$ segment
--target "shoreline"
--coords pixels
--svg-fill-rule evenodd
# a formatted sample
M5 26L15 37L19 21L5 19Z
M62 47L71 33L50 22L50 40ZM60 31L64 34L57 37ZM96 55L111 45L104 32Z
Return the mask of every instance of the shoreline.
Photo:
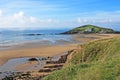
M1 50L0 53L0 65L4 64L5 63L10 59L18 58L29 57L44 57L49 56L51 57L58 54L66 52L73 49L76 49L78 44L80 44L80 41L82 44L82 42L84 43L89 42L95 40L103 39L105 38L109 38L117 36L119 36L119 34L78 34L76 35L72 35L74 40L79 42L77 43L71 43L63 45L44 45L29 47L29 44L25 47L18 45L14 48L5 50ZM37 44L32 43L31 46L34 45L38 44L36 43Z
M71 37L70 40L65 40L63 39L57 40L54 42L55 41L45 40L40 40L26 41L21 42L11 45L4 45L2 46L1 44L0 49L0 51L12 50L17 49L22 49L29 48L33 48L44 47L42 46L46 47L49 46L53 46L62 45L60 46L71 44L72 42L72 44L77 42L72 40L74 40L74 39L73 35L68 35Z
M21 49L23 48L17 49L12 49L0 51L0 65L4 64L5 63L10 59L16 58L31 57L43 57L50 56L51 57L58 54L66 52L72 49L75 49L77 45L78 44L67 44L69 45L59 46L61 45L49 46L45 46L41 47L43 46L33 48L29 48Z
M41 45L41 46L56 45L67 43L71 43L72 41L72 36L70 35L65 36L67 35L56 35L48 34L50 35L38 36L26 36L24 37L23 35L23 39L19 40L19 39L17 41L17 38L12 40L10 39L9 41L8 39L4 41L3 39L0 43L0 51L5 50L12 49L16 49L17 46L18 49L23 47L24 48L28 48L29 46L32 47L39 47ZM17 37L19 38L19 36ZM53 36L53 40L52 38ZM40 45L38 45L39 43ZM29 39L26 39L27 38Z

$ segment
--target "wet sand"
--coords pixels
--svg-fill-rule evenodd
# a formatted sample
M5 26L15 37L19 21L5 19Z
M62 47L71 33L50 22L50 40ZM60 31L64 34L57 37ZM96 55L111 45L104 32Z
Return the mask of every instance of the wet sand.
M74 40L78 41L78 43L68 44L64 45L60 45L46 46L29 47L27 48L28 47L23 48L23 46L21 49L18 44L18 46L19 48L16 48L5 50L0 51L0 65L4 64L4 63L10 59L16 58L29 57L41 57L52 56L62 53L66 52L73 49L76 49L79 42L81 42L79 43L84 42L82 43L87 42L100 39L115 37L120 37L120 34L81 34L77 35L73 35L74 39Z
M75 49L77 44L68 44L70 45L60 46L50 46L46 47L48 46L40 47L42 46L33 48L18 49L14 49L2 51L0 51L0 65L4 63L8 60L14 58L30 57L43 57L50 56L50 57L55 55L58 54L63 53L72 49Z

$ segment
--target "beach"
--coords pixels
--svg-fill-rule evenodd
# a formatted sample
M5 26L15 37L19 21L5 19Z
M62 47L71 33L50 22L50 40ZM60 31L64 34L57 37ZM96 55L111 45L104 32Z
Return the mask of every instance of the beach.
M71 43L63 45L52 45L36 46L32 47L28 46L27 48L27 44L25 47L23 47L19 45L16 45L18 46L12 48L12 49L1 50L0 53L0 65L1 65L5 64L8 60L16 58L20 58L31 57L46 57L50 56L48 57L53 57L53 56L61 54L62 56L62 53L68 52L70 50L76 49L78 44L81 44L95 40L101 39L114 37L118 37L120 35L118 34L80 34L76 35L72 35L74 40L78 42L76 43ZM35 45L37 44L32 43L33 46L33 44Z
M92 80L113 79L120 80L120 76L119 72L120 68L119 62L120 63L119 57L120 49L120 12L119 5L120 1L92 0L34 0L0 0L0 7L0 80Z
M77 34L75 35L71 35L73 39L74 42L70 43L66 42L60 44L54 45L50 45L44 44L46 45L39 45L41 44L37 41L38 42L33 42L20 45L22 44L20 44L16 45L8 49L2 50L0 50L0 72L2 72L2 74L0 74L0 77L3 78L9 74L11 75L12 73L10 72L19 72L24 73L31 72L31 75L35 77L42 76L45 74L47 75L53 71L55 70L50 68L46 68L45 67L45 71L47 69L48 71L50 70L51 72L44 72L46 73L39 72L40 70L43 71L45 66L47 66L47 60L48 62L52 60L53 61L59 61L60 57L66 54L68 54L69 51L78 49L79 48L79 44L82 44L90 42L97 40L104 39L106 39L114 37L120 37L120 35L118 34ZM38 59L35 61L29 61L29 59L33 59L32 58ZM54 63L50 65L53 66L57 66ZM62 64L58 63L56 64L60 65ZM55 68L56 71L58 69L56 68ZM63 63L62 66L64 65ZM52 59L49 59L50 58ZM6 74L3 74L4 73Z
M14 58L30 57L39 57L52 56L58 54L63 53L72 49L76 48L76 44L69 44L71 45L59 46L52 46L46 47L48 46L42 47L32 48L20 49L14 50L14 49L2 51L0 51L0 64L2 64L6 62L8 60Z

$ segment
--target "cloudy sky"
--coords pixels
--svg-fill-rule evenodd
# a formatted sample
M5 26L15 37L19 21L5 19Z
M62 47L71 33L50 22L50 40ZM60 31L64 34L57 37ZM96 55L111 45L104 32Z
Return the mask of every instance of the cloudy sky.
M66 29L77 27L81 25L90 24L96 25L104 27L112 28L113 29L120 30L120 1L118 0L0 0L0 29L13 29L17 30L34 29L57 29L68 28Z

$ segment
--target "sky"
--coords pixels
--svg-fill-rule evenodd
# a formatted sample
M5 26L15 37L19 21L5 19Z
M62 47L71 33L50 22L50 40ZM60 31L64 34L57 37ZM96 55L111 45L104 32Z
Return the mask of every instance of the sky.
M20 30L33 29L70 29L75 27L79 27L79 26L88 24L102 26L102 27L111 28L116 30L120 30L120 0L0 0L0 29Z

